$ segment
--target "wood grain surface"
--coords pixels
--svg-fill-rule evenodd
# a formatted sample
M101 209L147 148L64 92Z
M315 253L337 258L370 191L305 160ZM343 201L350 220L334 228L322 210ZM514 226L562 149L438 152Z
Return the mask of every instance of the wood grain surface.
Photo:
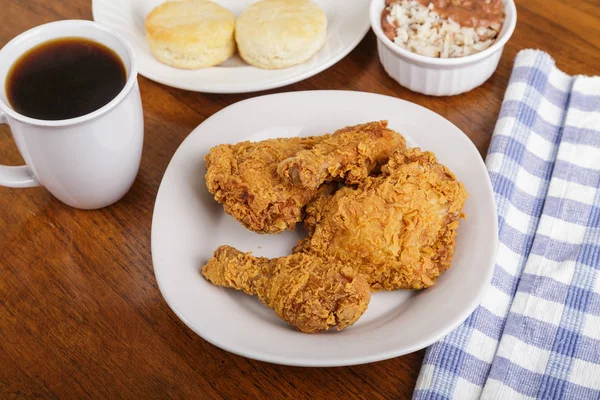
M336 65L306 81L268 92L234 95L211 95L177 90L139 77L145 116L145 142L141 168L133 188L120 203L99 211L78 211L62 204L42 188L26 189L0 188L0 398L204 398L208 399L261 398L331 398L410 399L425 351L373 364L340 368L302 368L273 365L236 356L212 346L189 330L171 311L160 294L153 274L150 247L150 232L153 207L160 181L172 155L185 137L210 115L237 101L267 93L319 89L341 89L382 93L418 103L444 116L465 132L485 157L516 53L522 48L537 48L549 52L563 71L570 74L600 75L600 2L596 0L517 0L518 20L516 31L507 45L496 73L481 87L461 96L438 98L423 96L404 89L386 75L377 58L374 34L369 33L354 51ZM39 24L62 19L92 19L90 0L52 1L0 0L0 46L18 34ZM0 163L19 166L22 162L6 126L0 126Z

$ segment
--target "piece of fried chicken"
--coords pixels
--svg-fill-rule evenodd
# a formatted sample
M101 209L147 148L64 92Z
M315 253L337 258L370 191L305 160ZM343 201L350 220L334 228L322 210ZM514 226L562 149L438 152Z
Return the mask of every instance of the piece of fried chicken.
M304 223L310 235L293 250L297 253L311 254L330 262L339 262L345 265L351 265L365 277L373 290L420 289L431 286L437 277L450 266L455 243L454 239L460 218L465 216L461 211L468 195L464 187L446 167L438 163L434 154L414 148L394 153L387 164L381 168L381 176L366 178L357 188L343 187L333 194L324 193L307 206Z
M309 149L324 138L318 137L274 139L254 143L250 142L242 142L234 145L225 144L214 147L205 157L206 173L205 177L207 187L218 202L223 204L225 211L234 217L247 228L259 233L278 233L287 229L292 230L301 219L303 207L311 200L316 192L295 187L282 181L276 173L277 165L280 161L294 155L299 151Z
M389 157L394 151L406 149L406 142L403 136L392 130L387 128L387 121L377 121L362 125L347 127L336 131L334 135L326 138L309 149L301 151L280 163L278 167L278 172L283 178L297 186L313 189L325 182L337 179L343 180L348 184L358 184L375 169L386 163Z
M301 138L273 139L254 143L244 142L233 145L225 144L214 147L205 157L206 169L206 185L217 201L223 204L225 210L249 229L259 233L278 233L285 230L294 230L297 222L301 221L303 208L317 193L321 183L337 178L347 178L351 183L367 176L371 170L377 168L386 161L395 149L404 146L404 138L399 134L387 129L385 122L374 122L346 128L329 135ZM307 187L295 185L288 179L283 179L277 172L279 164L285 160L292 160L298 155L302 161L313 151L318 155L319 165L328 165L327 170L333 173L319 173L318 182Z
M243 253L229 246L221 246L215 252L213 256L203 268L202 275L215 285L242 290L249 295L255 295L266 305L274 310L279 317L306 333L315 333L337 326L338 331L352 325L360 318L367 308L370 298L370 288L366 280L351 268L340 263L324 263L319 259L309 254L293 254L289 256L273 259L253 256L249 253Z

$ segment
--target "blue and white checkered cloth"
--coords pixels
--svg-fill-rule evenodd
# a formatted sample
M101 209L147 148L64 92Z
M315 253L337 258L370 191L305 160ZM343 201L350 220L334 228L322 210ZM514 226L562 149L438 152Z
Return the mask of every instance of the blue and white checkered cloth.
M524 50L518 54L493 137L486 162L494 189L498 210L500 243L493 277L482 303L466 321L448 336L427 350L413 399L600 399L600 77L569 76L558 70L552 58L542 51Z

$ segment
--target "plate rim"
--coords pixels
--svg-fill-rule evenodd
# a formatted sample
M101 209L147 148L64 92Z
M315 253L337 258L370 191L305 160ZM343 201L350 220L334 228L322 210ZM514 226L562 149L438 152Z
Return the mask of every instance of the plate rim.
M233 86L227 86L223 89L217 88L204 87L201 85L173 83L162 77L146 71L146 63L141 62L137 54L139 47L131 43L132 41L125 35L121 33L133 49L138 61L138 74L143 76L148 79L163 85L179 89L201 93L216 94L238 94L258 92L279 88L303 81L316 75L328 69L351 53L365 37L371 28L368 12L371 1L361 0L366 2L365 8L367 12L365 20L355 39L350 41L348 45L343 47L341 51L337 54L311 69L307 70L300 74L273 82L266 84L257 83L245 85L241 89L237 89ZM107 3L115 0L92 0L92 17L93 21L109 28L105 23L97 20L97 8L99 3ZM130 6L132 0L126 0L122 2ZM181 69L171 67L176 71Z
M162 178L156 196L151 224L151 251L154 275L161 294L169 307L185 325L204 340L221 349L234 354L251 359L281 365L300 367L333 367L358 365L391 359L421 350L440 340L456 329L460 325L471 315L480 304L492 278L495 267L495 260L499 245L497 205L491 181L483 158L477 157L477 164L484 169L487 176L485 190L493 203L491 208L493 212L492 221L493 243L490 243L492 250L489 255L486 263L488 267L483 278L481 287L465 308L454 318L454 322L427 339L419 341L412 346L386 351L381 351L368 356L352 356L341 359L340 358L320 360L299 357L291 358L284 355L276 355L266 354L259 351L239 349L210 335L206 336L181 314L179 310L173 306L167 294L156 273L156 258L155 221L157 217L156 210L159 203L165 178L172 168L174 158L203 124L212 119L216 118L222 113L231 112L230 108L235 108L265 97L292 97L309 93L315 95L327 93L351 93L363 96L371 96L382 97L417 106L437 115L456 128L463 136L470 149L479 155L479 151L469 137L452 122L434 111L415 103L391 96L370 92L338 90L308 90L304 91L295 91L263 95L254 97L236 102L220 110L204 120L194 128L182 142L172 156Z

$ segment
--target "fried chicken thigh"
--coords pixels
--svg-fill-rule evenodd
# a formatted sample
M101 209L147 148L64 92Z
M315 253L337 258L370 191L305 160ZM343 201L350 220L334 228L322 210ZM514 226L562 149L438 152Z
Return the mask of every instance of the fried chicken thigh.
M358 184L376 168L386 163L391 154L396 150L404 150L406 146L405 138L394 131L387 128L387 121L377 121L366 124L348 127L337 131L331 136L326 138L309 149L301 151L280 163L278 167L278 174L295 185L311 189L316 188L324 182L339 179L348 184Z
M207 187L217 201L223 204L225 210L249 229L259 233L277 233L295 228L296 223L301 221L303 208L316 195L321 184L340 178L354 184L385 162L397 147L405 148L404 137L386 128L386 122L375 122L346 128L329 135L301 138L273 139L255 143L243 142L234 145L226 144L214 147L205 158ZM278 169L283 173L301 177L311 177L308 185L296 185L290 179L280 176Z
M329 262L336 262L352 266L366 278L372 290L421 289L431 286L438 275L450 267L459 219L464 216L461 210L468 195L463 186L445 166L438 164L434 154L416 148L394 153L387 164L382 167L380 176L366 178L357 188L344 187L333 194L324 193L307 206L304 223L310 235L298 244L293 252L313 255Z
M310 149L324 137L308 137L306 138L272 139L255 143L243 142L233 145L225 144L214 147L205 158L206 170L206 185L217 201L223 204L225 211L233 216L247 228L259 233L278 233L287 229L292 230L301 219L303 208L317 192L295 187L282 181L276 173L278 163L284 159L291 157L300 151Z
M329 329L334 326L341 330L355 323L366 310L370 299L370 289L366 280L351 267L335 262L325 263L320 259L309 254L293 254L289 256L273 259L253 256L249 253L243 253L229 246L221 246L215 252L213 256L203 268L202 275L215 285L241 290L250 295L255 295L266 305L274 310L278 316L306 333L313 333Z

